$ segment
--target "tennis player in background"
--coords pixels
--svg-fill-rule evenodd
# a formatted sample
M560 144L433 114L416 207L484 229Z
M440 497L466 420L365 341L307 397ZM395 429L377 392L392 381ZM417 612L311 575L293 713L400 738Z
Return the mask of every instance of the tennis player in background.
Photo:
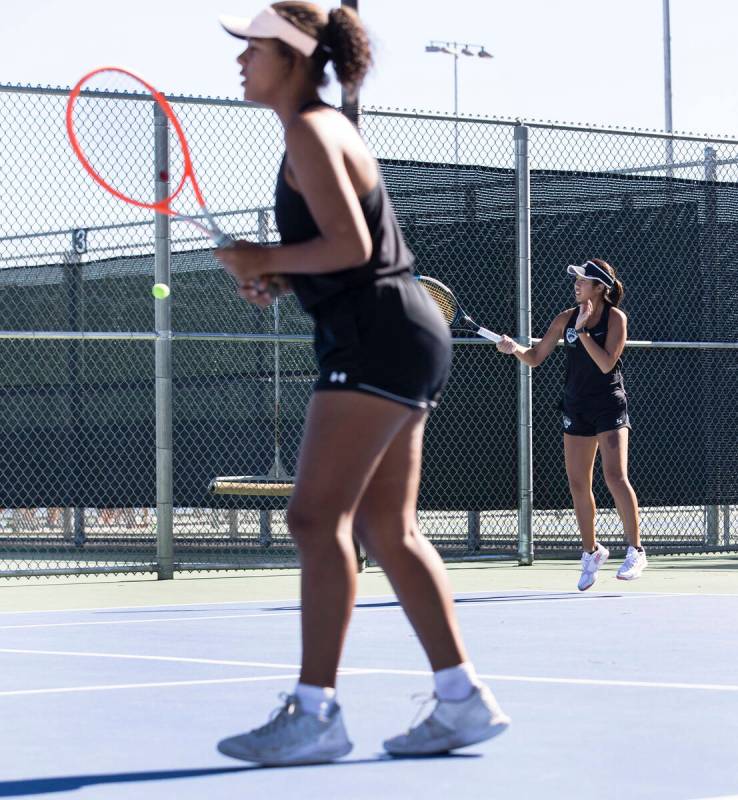
M496 346L500 352L513 355L530 367L538 367L551 353L563 337L566 355L566 374L562 407L562 421L566 470L575 512L583 543L579 590L584 591L595 583L599 569L608 560L609 552L595 537L595 503L592 488L593 470L596 453L600 451L604 478L617 508L629 545L625 560L617 572L618 579L631 580L639 577L648 563L640 539L638 502L627 475L629 432L630 428L621 359L627 336L627 317L618 307L625 291L613 268L604 260L592 259L581 265L570 265L566 271L575 277L574 291L577 307L563 311L555 318L541 341L532 348L524 348L506 335Z
M463 646L445 569L439 555L418 529L416 512L425 422L448 377L451 358L450 331L432 299L412 277L413 257L405 244L374 159L350 121L320 99L319 88L326 83L325 68L331 62L342 86L355 91L372 62L367 36L357 15L345 7L327 12L308 2L277 2L251 19L222 18L221 22L229 33L248 40L248 48L238 57L247 99L272 107L283 124L286 150L276 181L275 214L282 246L270 247L242 241L215 252L247 301L263 306L271 301L275 285L294 291L303 309L314 318L319 377L309 405L287 522L300 554L302 594L302 664L299 682L275 716L262 727L219 743L221 753L264 764L312 763L333 760L351 751L335 691L337 669L355 597L357 567L352 532L384 569L427 654L434 673L436 706L419 725L383 743L391 755L411 755L441 752L491 738L510 724L489 689L481 684Z

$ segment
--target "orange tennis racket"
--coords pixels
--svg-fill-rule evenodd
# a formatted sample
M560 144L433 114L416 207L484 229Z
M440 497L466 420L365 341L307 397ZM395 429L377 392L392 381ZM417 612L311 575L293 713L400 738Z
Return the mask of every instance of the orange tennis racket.
M70 92L66 110L66 127L71 146L84 169L97 184L120 200L194 225L219 247L229 246L234 240L221 230L207 207L195 175L191 155L183 129L166 98L147 82L126 69L107 66L93 70L80 79ZM169 175L160 175L175 187L163 200L156 200L153 180L154 140L150 104L142 102L142 95L157 104L167 119L174 136L170 138ZM197 207L194 213L188 214L172 209L172 201L182 204L184 186L189 182ZM113 93L117 102L110 102Z

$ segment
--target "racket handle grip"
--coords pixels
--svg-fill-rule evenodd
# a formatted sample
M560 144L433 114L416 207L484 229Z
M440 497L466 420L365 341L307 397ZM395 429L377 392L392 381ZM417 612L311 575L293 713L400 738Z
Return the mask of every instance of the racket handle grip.
M482 337L492 341L496 343L501 341L501 336L483 327L478 327L477 334Z
M212 240L218 248L222 248L231 246L235 240L231 237L223 232L217 231L213 231L211 235Z

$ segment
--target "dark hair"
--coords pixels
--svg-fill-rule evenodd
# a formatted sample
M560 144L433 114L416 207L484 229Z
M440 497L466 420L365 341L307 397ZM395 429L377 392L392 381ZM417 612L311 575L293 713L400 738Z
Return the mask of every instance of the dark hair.
M299 29L316 39L320 43L309 60L312 70L312 77L317 86L326 85L325 65L332 62L339 82L350 95L355 94L372 64L371 48L367 34L360 19L353 9L345 7L333 8L328 14L316 4L294 0L272 3L273 10ZM282 42L278 42L281 51L289 57L294 57L294 50Z
M624 288L622 282L618 279L614 268L604 260L593 257L590 261L598 266L609 274L614 282L611 288L604 287L603 298L606 302L615 307L619 307L624 295Z

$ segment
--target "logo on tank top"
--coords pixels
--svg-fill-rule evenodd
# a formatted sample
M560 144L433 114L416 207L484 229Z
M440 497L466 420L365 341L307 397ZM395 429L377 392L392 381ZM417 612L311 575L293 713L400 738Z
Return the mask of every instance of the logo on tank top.
M567 343L571 345L575 344L578 338L578 335L573 327L566 328L565 336Z

